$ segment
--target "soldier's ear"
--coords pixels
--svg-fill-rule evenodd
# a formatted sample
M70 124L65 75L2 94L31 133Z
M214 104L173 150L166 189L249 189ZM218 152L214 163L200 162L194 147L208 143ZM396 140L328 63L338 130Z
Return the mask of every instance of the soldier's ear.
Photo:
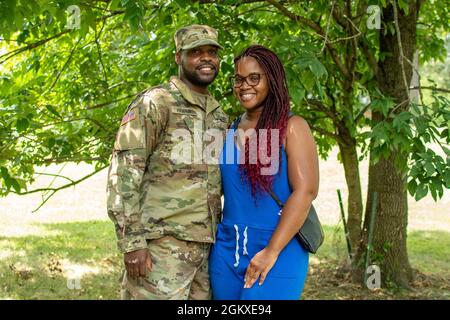
M182 51L181 50L177 52L175 56L175 60L177 65L180 65L181 63L181 53Z

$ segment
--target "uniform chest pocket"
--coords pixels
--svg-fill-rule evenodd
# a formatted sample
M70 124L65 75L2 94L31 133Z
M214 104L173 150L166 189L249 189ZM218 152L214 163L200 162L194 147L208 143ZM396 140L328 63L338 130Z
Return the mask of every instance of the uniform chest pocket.
M212 116L208 119L207 128L207 133L205 139L210 142L209 147L210 150L215 149L213 158L217 158L218 159L223 147L223 142L225 141L226 131L228 127L228 117L220 112L212 112Z
M226 130L228 127L228 117L225 115L218 112L214 112L213 115L213 119L211 128L213 128L221 130Z
M184 129L189 131L193 131L197 127L202 126L202 120L200 115L196 111L189 108L173 108L169 123L169 130Z
M173 108L169 123L167 144L170 158L175 170L182 170L187 168L191 168L193 164L202 164L203 134L203 121L200 114L191 108L179 108Z

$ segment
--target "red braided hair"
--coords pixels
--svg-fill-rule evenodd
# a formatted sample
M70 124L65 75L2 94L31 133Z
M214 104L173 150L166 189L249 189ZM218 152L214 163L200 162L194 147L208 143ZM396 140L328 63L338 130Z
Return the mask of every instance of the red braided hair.
M268 129L267 138L267 155L270 156L271 146L272 147L270 129L279 129L279 149L277 153L277 159L271 159L271 161L279 161L278 169L281 167L281 147L285 138L290 107L290 101L284 67L275 53L267 48L260 45L252 45L234 59L235 66L244 57L253 57L259 64L264 71L268 80L269 92L263 103L264 107L259 119L255 128L257 135L257 147L260 148L259 137L259 129ZM256 159L256 163L252 164L249 160L249 139L247 138L245 144L245 162L239 166L243 180L247 180L251 185L252 196L256 199L258 193L262 194L266 190L272 188L274 175L261 175L261 169L265 167L269 167L271 163L263 165L260 160L260 155L257 151Z

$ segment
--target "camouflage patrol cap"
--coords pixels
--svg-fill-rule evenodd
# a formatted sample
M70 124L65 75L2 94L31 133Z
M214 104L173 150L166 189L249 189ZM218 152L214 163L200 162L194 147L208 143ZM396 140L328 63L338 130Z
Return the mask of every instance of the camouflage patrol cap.
M176 52L182 49L185 50L194 48L199 46L208 45L212 45L220 48L220 49L224 48L218 43L218 32L213 28L206 25L191 25L182 28L176 31L174 38L176 47Z

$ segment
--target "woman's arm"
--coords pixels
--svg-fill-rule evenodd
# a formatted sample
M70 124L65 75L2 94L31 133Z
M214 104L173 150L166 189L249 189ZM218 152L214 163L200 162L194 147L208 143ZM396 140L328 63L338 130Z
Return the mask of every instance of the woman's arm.
M256 281L260 277L259 285L263 283L267 274L274 265L279 254L294 236L303 224L307 216L312 202L317 196L319 184L319 171L317 150L315 142L310 129L306 121L302 118L298 116L294 116L289 119L286 137L286 150L288 161L288 175L290 185L293 191L284 206L279 223L267 247L261 251L252 259L246 273L246 278L245 288L251 287Z
M293 191L284 206L280 220L268 246L272 250L279 253L287 244L298 231L303 224L309 211L312 202L317 196L319 185L319 171L317 150L315 142L307 122L302 118L298 116L292 116L289 122L286 138L286 149L288 160L288 175L290 185Z

